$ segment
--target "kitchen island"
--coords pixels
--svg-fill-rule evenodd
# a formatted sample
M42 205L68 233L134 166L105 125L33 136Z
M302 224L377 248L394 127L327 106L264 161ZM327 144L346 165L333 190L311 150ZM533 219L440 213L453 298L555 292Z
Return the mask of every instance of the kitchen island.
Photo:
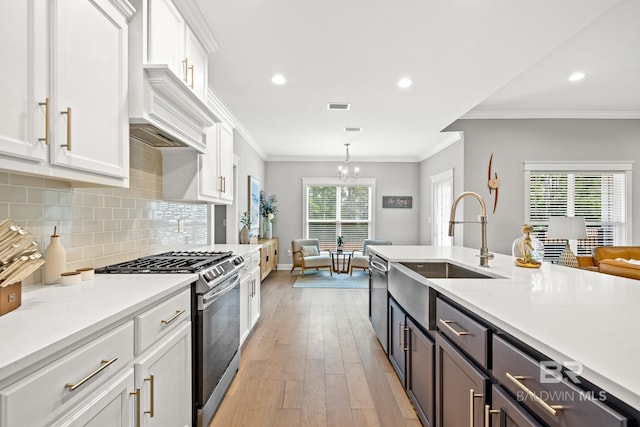
M640 324L637 313L640 300L640 281L544 263L540 269L521 268L514 265L512 257L498 254L490 260L488 268L479 266L478 250L460 247L394 246L371 246L370 251L381 256L390 262L393 268L433 289L436 293L485 321L501 333L507 334L557 363L580 363L579 376L636 410L640 410L640 370L635 366L640 357L640 346L636 339L640 334ZM426 262L445 261L488 275L492 278L455 279L426 278L405 266L401 262Z

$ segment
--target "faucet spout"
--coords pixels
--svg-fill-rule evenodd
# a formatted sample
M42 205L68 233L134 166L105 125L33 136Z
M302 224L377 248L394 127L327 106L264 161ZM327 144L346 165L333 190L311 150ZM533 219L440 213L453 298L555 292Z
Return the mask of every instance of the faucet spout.
M488 261L493 256L488 251L486 239L486 227L487 221L486 206L481 196L474 192L463 192L455 199L451 209L449 225L449 236L454 236L455 224L466 222L462 221L456 222L455 219L457 206L460 201L461 200L466 197L470 197L474 198L479 202L481 211L480 219L481 227L481 237L480 260L480 266L487 267L489 266Z

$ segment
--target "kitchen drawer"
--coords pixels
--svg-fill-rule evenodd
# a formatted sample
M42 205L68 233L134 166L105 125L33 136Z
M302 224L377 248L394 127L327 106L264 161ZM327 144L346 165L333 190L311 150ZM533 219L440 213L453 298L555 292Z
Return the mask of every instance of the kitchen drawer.
M493 336L493 370L494 378L501 383L503 387L513 393L517 401L526 406L551 426L595 426L602 427L627 425L627 419L607 406L600 398L598 393L590 394L577 387L568 376L557 380L549 375L543 375L545 382L541 381L540 363L500 337Z
M490 336L490 329L441 299L437 297L436 306L436 323L439 330L459 347L463 350L479 364L485 368L489 368L489 354L488 347Z
M135 318L135 351L136 355L140 354L161 338L184 322L190 321L191 317L191 289L185 289L185 290L141 314Z
M0 426L5 427L43 425L60 415L81 400L100 393L109 378L130 364L133 359L133 322L129 322L111 331L41 369L22 380L0 391Z

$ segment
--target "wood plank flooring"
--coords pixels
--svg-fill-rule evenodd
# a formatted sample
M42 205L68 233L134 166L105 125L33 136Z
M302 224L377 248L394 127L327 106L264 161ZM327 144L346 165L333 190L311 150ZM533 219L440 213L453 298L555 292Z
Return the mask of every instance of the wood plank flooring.
M297 426L324 427L417 427L421 425L413 408L375 336L368 318L368 289L301 289L292 287L297 275L282 271L274 271L262 282L261 299L261 317L252 334L243 347L240 368L210 427L278 427Z

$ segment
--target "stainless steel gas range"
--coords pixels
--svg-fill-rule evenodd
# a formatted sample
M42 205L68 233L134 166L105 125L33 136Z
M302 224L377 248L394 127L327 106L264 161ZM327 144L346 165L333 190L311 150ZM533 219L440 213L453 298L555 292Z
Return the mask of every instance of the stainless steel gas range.
M240 359L239 339L240 331L240 271L244 266L244 259L230 252L212 252L178 251L139 258L134 260L112 265L97 269L95 273L128 274L198 273L198 279L192 285L193 390L193 426L205 426L209 424L237 371Z

